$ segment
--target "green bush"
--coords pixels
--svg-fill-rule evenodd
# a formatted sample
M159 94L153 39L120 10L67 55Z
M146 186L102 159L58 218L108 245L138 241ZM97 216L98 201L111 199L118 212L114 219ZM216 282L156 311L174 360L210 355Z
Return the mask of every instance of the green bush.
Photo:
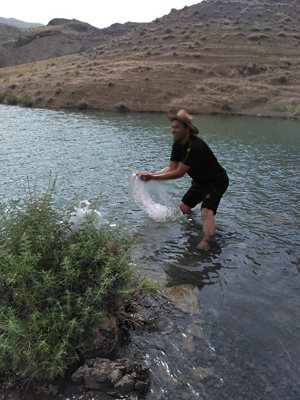
M283 112L287 111L287 106L284 104L278 103L274 103L272 106L273 111L279 112Z
M18 104L18 98L12 91L8 90L9 91L6 91L2 97L2 102L5 104L11 105L15 105Z
M128 107L124 104L120 104L116 106L117 111L122 113L126 113L130 111Z
M33 105L33 101L30 95L25 95L21 97L20 97L18 101L19 104L24 107L32 107Z
M283 75L281 76L280 76L278 80L280 84L288 84L288 76L284 75Z
M83 101L78 104L78 109L84 111L82 110L87 110L88 108L88 104L85 102Z
M99 328L106 317L108 305L114 304L131 291L133 274L129 264L129 254L130 242L120 230L105 225L97 230L93 217L86 220L79 230L71 231L66 212L53 206L53 198L54 184L44 194L36 195L29 190L22 206L11 203L9 207L2 206L0 212L1 225L0 234L0 375L6 374L16 379L41 380L49 382L62 375L77 362L82 351L90 347L87 333L92 328Z

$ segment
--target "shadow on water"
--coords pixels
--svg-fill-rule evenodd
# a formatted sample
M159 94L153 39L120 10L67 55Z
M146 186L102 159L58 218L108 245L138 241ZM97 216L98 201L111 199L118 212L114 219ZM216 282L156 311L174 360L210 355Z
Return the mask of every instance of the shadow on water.
M222 237L220 234L216 234L210 241L210 250L206 252L197 249L197 245L200 239L200 234L202 226L190 217L183 225L182 236L186 238L186 244L182 253L177 258L176 262L169 263L165 263L164 267L164 271L166 275L166 286L168 287L183 284L190 284L196 286L200 291L204 285L217 283L216 282L219 276L218 271L222 268L222 264L218 260L217 256L222 253Z

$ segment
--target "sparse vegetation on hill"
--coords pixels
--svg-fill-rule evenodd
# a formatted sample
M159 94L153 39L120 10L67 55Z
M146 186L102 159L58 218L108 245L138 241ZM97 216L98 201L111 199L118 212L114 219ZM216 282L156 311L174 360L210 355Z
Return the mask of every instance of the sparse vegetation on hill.
M284 3L267 0L260 2L253 0L207 0L195 5L178 10L173 9L171 13L150 23L131 25L122 31L123 25L118 24L107 29L111 37L100 45L90 47L87 51L25 65L0 69L0 93L4 93L10 85L15 84L14 95L18 97L25 93L32 97L33 106L58 108L65 107L77 108L82 101L94 109L105 110L116 110L122 104L132 111L167 111L184 106L194 113L223 113L273 115L299 117L300 91L300 36L299 32L300 14L300 5L298 1ZM54 94L56 81L63 82L59 96ZM43 93L42 98L34 94L38 89ZM114 29L119 33L112 38ZM59 36L53 35L54 42ZM54 25L46 28L53 29Z

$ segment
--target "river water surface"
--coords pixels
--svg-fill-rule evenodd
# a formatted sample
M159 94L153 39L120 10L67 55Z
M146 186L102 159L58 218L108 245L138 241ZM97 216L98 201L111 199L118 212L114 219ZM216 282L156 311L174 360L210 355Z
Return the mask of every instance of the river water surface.
M159 329L142 337L133 338L127 349L132 355L142 353L150 367L152 374L152 388L146 399L273 400L295 400L300 398L300 309L299 200L300 196L299 177L300 122L291 120L206 116L196 117L196 123L202 136L210 145L229 174L231 183L217 214L217 232L210 252L203 254L195 249L201 227L198 209L192 219L161 223L153 221L132 202L129 192L129 182L132 172L140 169L155 170L164 166L168 161L172 139L168 121L163 115L133 114L79 113L0 106L1 169L0 180L0 199L23 197L27 176L39 189L47 186L50 171L57 176L57 200L68 203L75 195L99 203L102 213L125 226L138 237L132 257L137 268L152 277L161 279L177 305L179 312ZM164 183L174 201L178 202L189 185L189 178ZM98 398L96 394L90 394L86 399Z

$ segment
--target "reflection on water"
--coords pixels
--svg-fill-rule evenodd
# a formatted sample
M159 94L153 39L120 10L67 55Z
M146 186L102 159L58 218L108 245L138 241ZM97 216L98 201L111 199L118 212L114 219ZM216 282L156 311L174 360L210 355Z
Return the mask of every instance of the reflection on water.
M31 177L39 188L47 183L50 170L58 176L57 201L67 202L79 191L85 199L99 202L104 218L112 214L114 221L124 223L136 237L133 258L139 269L152 277L164 279L168 294L176 306L175 314L165 316L157 330L141 336L134 334L130 343L123 353L146 358L153 375L153 385L147 399L271 400L276 399L295 400L300 398L299 377L300 372L299 249L299 170L300 122L247 118L197 117L196 122L204 139L208 141L229 173L231 184L221 204L217 217L217 230L210 253L201 253L195 249L201 227L199 210L191 220L181 219L175 222L158 223L151 220L131 202L128 190L130 177L133 171L146 168L152 170L163 167L169 156L171 140L167 118L160 115L81 114L0 106L1 167L0 196L3 200L12 197L16 199L21 196L26 176ZM175 203L189 186L189 178L164 184Z

